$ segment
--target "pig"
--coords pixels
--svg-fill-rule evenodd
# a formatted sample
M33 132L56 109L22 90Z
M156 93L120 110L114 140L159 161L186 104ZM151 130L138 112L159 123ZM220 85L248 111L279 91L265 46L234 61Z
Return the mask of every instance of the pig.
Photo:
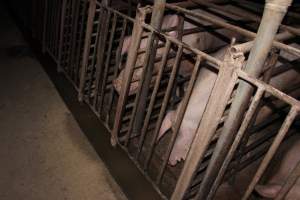
M169 164L173 166L177 164L180 160L185 160L190 147L203 114L206 105L217 77L217 74L212 72L209 68L204 67L201 68L194 87L182 121L176 140L169 159ZM292 68L271 78L270 83L273 87L283 91L287 89L291 83L300 83L300 71L294 68ZM168 130L172 128L176 121L177 113L180 108L181 104L180 102L176 110L168 111L162 123L157 140L157 143ZM272 114L273 108L267 106L263 106L260 111L256 119L255 123L258 124ZM226 47L213 54L213 56L222 60L226 51L230 47ZM299 95L299 91L293 95L298 96Z
M198 32L193 34L183 35L182 42L192 47L202 51L207 51L213 49L217 49L226 45L224 41L220 39L213 34L208 32ZM142 73L142 68L139 66L142 66L145 56L145 52L138 55L136 63L136 70L135 68L129 91L129 95L136 93L139 81ZM162 30L165 30L174 27L178 26L180 20L178 15L174 14L164 16L162 24ZM185 77L191 74L193 66L190 62L183 60L180 64L179 71L178 73L184 77ZM215 31L215 34L219 34L224 36L228 38L236 38L236 40L240 40L243 38L236 33L225 29L220 29ZM121 71L118 76L113 82L114 87L119 94L123 83L124 77L124 71L121 66ZM131 36L127 36L124 40L122 48L121 54L124 54L128 52L132 38ZM186 30L196 28L196 26L190 23L185 21L183 29ZM145 49L147 45L148 37L141 39L140 49ZM179 35L177 31L170 31L165 33L171 37L175 38ZM156 51L156 57L161 57L165 49L163 46ZM154 65L154 74L159 71L160 63L156 62ZM204 25L212 25L204 20L197 19L197 21ZM167 67L172 67L172 63L174 63L174 58L168 60ZM205 13L209 16L213 16L212 15L202 10L195 10L195 12L200 12ZM185 48L184 53L190 53ZM192 17L189 18L193 19Z
M217 73L211 69L206 67L202 67L199 72L190 98L180 127L179 132L170 156L169 161L169 165L176 165L176 163L182 159L185 159L186 156L193 139L193 137L204 112L205 107L207 103L215 81L217 77ZM176 116L181 106L180 102L176 110L169 111L166 115L162 123L157 140L158 140L172 127L176 120L177 116ZM225 54L229 47L225 47L213 54L213 56L222 60Z
M256 192L263 197L267 198L272 199L276 198L283 186L287 178L295 167L300 163L300 154L299 156L300 148L300 136L298 135L299 136L294 136L291 138L293 143L291 144L286 152L284 152L283 157L276 164L273 168L277 169L271 174L271 177L267 180L267 184L263 185L259 185L259 183L255 188ZM287 194L285 199L288 200L293 200L300 199L300 179L298 176L298 180L296 182Z

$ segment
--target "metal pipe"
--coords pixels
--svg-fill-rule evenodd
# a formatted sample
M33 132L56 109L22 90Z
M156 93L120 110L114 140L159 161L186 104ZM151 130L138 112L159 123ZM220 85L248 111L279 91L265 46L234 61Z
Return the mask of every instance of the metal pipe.
M184 198L185 193L189 188L193 180L195 173L198 169L199 165L205 156L205 153L209 146L210 142L215 134L217 127L226 107L231 95L237 80L237 76L235 72L236 68L241 67L243 61L242 57L237 58L237 60L233 59L233 56L236 57L237 55L232 55L229 51L225 56L224 62L220 67L219 73L205 110L202 117L201 122L197 130L197 132L191 146L181 173L176 185L175 189L172 195L171 200L180 200Z
M253 87L247 83L241 82L238 87L236 95L232 103L230 111L217 144L200 188L196 199L203 199L207 196L216 177L229 150L234 138L243 119L244 114L249 104L249 102L253 92ZM291 4L293 0L267 0L264 13L262 19L253 47L251 51L245 68L245 72L254 77L259 77L263 69L264 63L272 46L273 40L284 17L287 11L287 9Z
M282 188L279 192L279 193L275 199L276 200L280 200L284 199L293 186L295 185L297 180L300 176L300 161L299 161L296 166L292 171L288 177L285 183Z
M216 17L211 17L199 12L190 11L171 4L166 4L166 7L172 10L174 10L178 12L187 14L196 18L199 18L207 21L211 23L225 28L232 31L237 32L242 35L248 38L255 38L257 35L255 33L237 26L231 24L227 22L221 21L215 18ZM294 55L299 56L300 56L300 50L291 46L275 41L274 40L273 44L275 47L286 51ZM272 21L276 19L274 18L273 20L271 16L270 19Z
M294 121L299 112L298 107L292 107L284 122L279 131L272 144L261 163L256 173L248 187L242 199L243 200L247 200L251 194L253 190L263 174L274 155L287 133L290 127Z
M150 55L148 64L145 66L144 70L146 70L146 74L144 82L142 83L142 87L140 97L140 101L138 102L137 109L139 111L136 116L134 123L134 126L133 133L136 133L141 131L143 125L143 121L145 117L146 108L147 104L146 100L149 92L149 86L152 78L153 68L155 61L156 50L158 46L158 39L153 35L154 37L149 38L149 47L151 50L149 51ZM152 13L150 25L155 29L159 31L160 31L162 24L165 8L166 0L155 0Z
M124 78L124 84L122 84L121 90L119 98L117 105L117 109L116 113L114 126L112 132L111 142L113 146L116 146L118 142L118 134L120 130L122 121L122 117L124 112L124 106L127 100L129 89L131 82L132 77L134 72L134 68L136 63L137 57L137 52L140 46L141 40L142 38L143 28L141 25L145 18L145 14L141 9L137 9L136 18L133 29L132 36L135 39L131 41L130 48L130 52L129 50L124 73L125 80Z
M247 42L233 46L233 50L238 51L236 52L241 52L246 53L250 51L254 44L254 41L250 41L248 42ZM275 38L274 39L278 41L284 41L289 39L295 37L294 35L287 31L277 34Z

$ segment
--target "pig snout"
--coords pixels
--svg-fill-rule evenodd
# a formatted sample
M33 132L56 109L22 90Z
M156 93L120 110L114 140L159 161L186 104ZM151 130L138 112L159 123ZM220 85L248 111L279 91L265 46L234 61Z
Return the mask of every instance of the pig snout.
M255 188L256 192L263 197L272 199L276 198L282 188L288 177L296 167L299 167L300 161L300 154L299 156L300 148L300 138L299 136L295 136L291 138L291 141L295 140L293 144L288 146L288 150L284 154L282 158L277 163L275 167L277 169L271 176L266 185L257 185ZM298 176L298 180L296 182L287 194L286 198L284 199L289 200L293 200L300 199L300 180Z

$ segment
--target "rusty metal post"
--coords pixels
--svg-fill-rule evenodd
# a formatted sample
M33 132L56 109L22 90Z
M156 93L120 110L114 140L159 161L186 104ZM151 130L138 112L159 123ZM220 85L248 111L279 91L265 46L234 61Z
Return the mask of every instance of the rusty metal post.
M225 56L225 60L220 67L219 73L210 97L194 139L191 146L181 173L176 185L175 189L172 195L171 200L182 200L192 181L195 173L199 164L203 158L213 136L217 128L218 124L222 117L224 111L227 105L228 100L229 100L237 80L237 76L235 72L236 68L241 68L244 58L242 55L235 55L231 52L227 52Z
M150 55L148 64L144 70L146 70L146 74L145 79L143 83L141 93L140 100L138 103L137 108L139 111L137 114L135 119L133 133L139 133L141 130L143 125L143 121L145 117L146 108L148 92L149 92L149 86L152 78L153 66L154 66L156 50L158 45L158 41L154 35L148 42L149 45L151 49L151 51L149 51ZM151 18L151 22L150 24L154 29L159 30L161 29L164 13L166 0L155 0L154 4Z
M227 154L239 127L243 119L244 114L249 104L250 98L253 92L253 87L247 83L241 82L238 87L236 95L232 103L230 111L221 133L212 157L201 184L200 189L197 195L197 199L202 199L207 196ZM271 48L273 40L276 34L284 16L285 16L287 9L293 0L285 1L287 0L267 0L262 20L253 47L251 51L245 68L245 72L254 77L258 77L261 73L266 59Z

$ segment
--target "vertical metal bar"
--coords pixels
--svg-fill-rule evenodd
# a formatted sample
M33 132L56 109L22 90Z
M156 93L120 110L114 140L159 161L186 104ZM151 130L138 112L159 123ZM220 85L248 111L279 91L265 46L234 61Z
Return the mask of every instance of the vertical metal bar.
M61 62L60 55L60 51L63 51L64 46L63 45L64 39L63 41L64 32L64 28L63 30L65 20L66 10L66 5L68 0L63 0L61 1L57 1L58 7L60 9L56 9L54 6L55 19L54 17L54 29L56 34L54 35L53 40L53 48L52 52L55 56L57 60L58 66L57 70L58 69L59 69ZM62 38L61 36L62 33Z
M171 46L171 42L168 40L167 39L166 43L163 56L159 70L158 75L157 75L155 84L151 97L149 105L145 119L144 124L142 129L141 134L139 141L138 150L137 149L136 159L138 159L140 155L144 141L144 139L146 135L150 120L152 111L154 106L155 101L160 84L161 79L163 74L164 68L167 62L168 58L168 54Z
M257 111L258 106L259 108L260 101L264 93L264 90L260 88L259 87L244 118L244 120L239 130L231 147L220 170L207 198L208 200L213 199L214 196L216 191L220 184L231 161L234 156L237 149L239 145L241 140L243 139L244 135L252 121Z
M242 199L243 200L247 200L251 194L255 186L258 182L266 169L269 163L273 157L282 141L287 133L290 127L293 122L299 111L294 107L292 107L284 122L279 131L272 144L261 163L256 173L248 187Z
M79 45L77 49L75 59L76 59L75 66L75 73L77 74L75 78L75 82L78 87L78 83L80 75L78 74L80 70L79 70L81 62L81 60L79 60L84 58L82 57L81 59L82 42L84 30L85 17L86 13L86 7L88 3L88 2L84 1L86 0L82 1L83 4L81 13L81 17L82 17L80 30L79 35L79 40L78 45Z
M291 189L296 183L300 176L300 161L299 161L296 166L292 171L287 178L286 182L285 183L279 192L279 193L275 199L276 200L281 200L285 198L285 197Z
M96 84L96 89L94 89L95 94L93 101L95 103L98 96L98 82L104 77L100 77L98 71L101 70L102 66L102 60L104 52L106 45L106 40L108 32L111 13L108 9L108 14L101 13L98 20L99 24L97 28L96 35L95 46L96 44L98 48L94 50L93 55L93 60L91 66L91 70L89 78L88 89L88 94L92 94L92 85L94 81ZM103 36L101 33L100 28L104 28L103 32ZM101 58L101 59L97 59L99 54ZM102 7L102 11L106 8ZM95 82L94 79L93 81L95 75ZM104 23L102 23L103 21L104 19ZM97 105L95 104L93 103L93 105ZM95 74L94 73L95 70Z
M47 43L48 51L52 53L52 44L53 46L52 38L54 34L56 34L54 29L53 22L55 20L53 20L55 16L53 15L55 14L53 10L53 4L55 4L55 1L47 1L50 2L49 11L50 11L49 14L49 27L47 31L48 35L47 39L48 39ZM51 35L51 32L55 33ZM57 60L54 61L57 62Z
M144 170L147 170L148 167L154 151L155 145L159 132L168 104L171 94L172 90L174 86L174 83L179 66L180 65L183 48L181 44L178 49L177 53L173 67L169 80L168 84L163 101L161 109L159 115L156 125L154 133L150 143L150 148L145 160L144 166Z
M137 114L139 101L140 101L143 85L144 83L145 85L145 79L147 70L150 66L149 60L150 60L151 45L153 40L154 40L154 34L152 31L151 33L148 37L146 51L146 55L143 62L142 69L142 74L140 79L139 82L138 90L135 98L133 110L131 116L130 123L129 121L129 126L126 137L125 142L125 146L128 146L129 142L130 136L132 133L133 126L136 119L135 118ZM152 78L152 73L151 75L151 80Z
M120 40L117 51L116 52L116 59L115 57L116 62L114 67L113 78L114 79L116 79L118 74L119 68L122 62L122 57L121 53L124 40L127 27L127 23L128 23L126 18L124 18L123 21L122 26L122 30L120 38ZM112 102L113 104L115 93L114 94L114 89L113 86L110 90L109 94L110 94L108 102L108 111L110 111L112 107ZM111 112L108 112L106 120L108 123L111 115Z
M265 83L269 83L269 81L270 81L273 69L277 63L278 55L279 54L272 50L271 55L267 60L264 67L267 71L263 74L263 80ZM239 167L241 160L241 159L244 154L245 149L247 145L247 143L251 134L252 133L248 132L246 133L245 133L241 142L239 145L239 149L237 153L238 156L237 157L233 167L232 166L232 171L235 171ZM250 122L249 127L251 127L254 125L256 118L263 103L261 102L260 102L257 109L256 108L256 112L252 118L252 121ZM235 173L233 172L232 177L231 179L235 180Z
M108 43L109 41L108 49L107 49L105 65L103 77L101 87L100 93L99 110L100 114L102 112L104 99L105 93L105 89L107 85L106 86L108 72L109 68L110 59L111 57L112 45L115 33L117 21L117 16L115 12L113 15L111 31L110 32L110 37ZM110 16L109 14L108 16Z
M199 55L197 58L197 60L193 70L190 81L189 82L187 90L181 104L179 111L177 115L175 125L173 130L171 139L169 144L165 155L163 160L163 164L159 172L159 174L155 183L159 185L161 181L167 164L170 156L177 137L182 121L192 93L198 74L199 68L200 68L201 58Z
M219 138L212 157L200 187L200 189L197 197L200 199L205 198L208 194L220 168L227 154L243 118L244 113L248 106L253 91L253 87L247 83L243 82L238 85L237 93L233 101L226 121ZM272 46L273 40L284 16L287 8L291 2L290 1L272 0L267 0L261 24L258 31L254 44L252 48L246 65L244 69L246 72L255 77L260 76L265 61Z
M96 0L90 0L89 8L88 12L88 16L86 32L85 36L84 49L82 58L83 58L81 70L79 88L78 96L78 100L81 102L83 101L83 97L85 81L85 76L88 65L88 60L90 48L91 38L93 26L93 22L95 14L96 8Z
M142 123L141 123L145 116L147 100L149 90L149 86L151 81L154 63L155 63L155 57L158 44L158 39L154 37L154 40L149 41L151 42L150 46L152 46L151 52L150 55L151 55L149 63L149 67L146 68L147 71L142 90L141 96L141 100L139 101L138 108L139 112L137 114L136 121L135 119L133 132L135 133L140 132L140 131L142 127ZM166 0L155 0L154 2L153 11L151 17L151 21L150 25L157 30L160 30L162 24L165 7Z
M100 36L100 40L97 46L97 50L99 51L97 54L96 73L96 79L95 83L96 83L95 89L96 95L93 101L93 107L97 110L98 95L99 87L103 87L101 86L103 85L100 86L100 78L103 79L103 76L101 75L103 68L102 63L103 65L103 61L105 54L105 49L107 40L107 37L109 26L111 12L108 10L102 5L101 7L102 11L100 15L101 17L100 24L103 25L103 32Z
M75 72L75 64L74 66L75 55L77 44L78 25L79 13L80 0L76 0L76 1L73 0L73 6L72 23L71 41L70 58L69 63L70 73L70 77L71 79L75 84L74 80L76 79L74 79L76 75Z
M58 62L57 71L60 72L61 72L62 68L61 70L62 65L61 67L62 57L63 46L64 38L64 32L65 18L67 2L67 0L62 0L62 8L61 12L60 27L59 41L58 52Z
M206 107L201 121L191 146L181 173L178 180L174 191L172 195L171 200L181 200L184 196L185 192L187 191L194 176L194 174L197 170L198 165L202 160L213 136L221 119L223 114L231 95L237 80L237 75L234 73L236 65L230 61L226 59L224 63L220 67L219 73Z
M122 117L124 110L125 104L127 99L127 95L129 91L129 88L133 74L135 65L136 63L137 56L137 52L140 46L141 40L142 39L143 27L141 26L141 22L143 22L145 18L145 14L141 12L143 11L139 9L138 8L137 12L133 30L132 37L133 38L134 38L131 42L129 50L125 68L124 71L124 83L121 88L119 99L118 101L116 114L114 127L113 128L111 140L112 145L116 145L118 141L118 134L121 127Z
M48 22L47 24L48 20L47 22L48 16L48 0L44 0L44 9L43 24L42 42L42 52L45 53L46 51L46 38L47 28L48 26L47 27Z

